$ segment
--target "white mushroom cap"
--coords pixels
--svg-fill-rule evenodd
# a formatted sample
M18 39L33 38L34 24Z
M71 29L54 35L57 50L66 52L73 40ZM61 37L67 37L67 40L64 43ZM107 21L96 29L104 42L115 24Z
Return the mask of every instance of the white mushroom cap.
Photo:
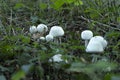
M103 47L104 49L107 45L108 43L104 38L103 43Z
M53 36L53 37L57 37L65 35L64 34L64 29L63 31L62 27L58 26L53 26L50 30L49 34Z
M48 31L48 27L44 24L39 24L37 27L37 31L41 33L45 31L46 33Z
M48 42L53 40L53 36L52 35L48 35L45 37L47 42Z
M30 33L36 33L37 31L37 30L36 26L31 26L29 29Z
M86 51L87 52L103 52L104 51L103 46L98 40L97 42L95 38L91 38L91 39L87 46Z
M85 40L88 40L92 38L93 36L93 35L92 31L88 30L86 30L81 33L81 38Z
M44 41L45 39L45 37L40 37L40 40Z
M101 43L104 49L107 45L107 41L101 36L95 36L91 39L93 39Z
M50 57L49 62L53 62L51 61L55 62L59 62L63 61L62 56L61 54L58 54L54 55L51 59Z

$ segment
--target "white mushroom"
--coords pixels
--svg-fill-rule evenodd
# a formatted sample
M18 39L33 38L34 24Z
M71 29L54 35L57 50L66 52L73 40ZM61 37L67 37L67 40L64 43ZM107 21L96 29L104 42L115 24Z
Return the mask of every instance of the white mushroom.
M103 48L102 44L99 42L92 40L91 39L86 49L86 52L94 52L92 53L97 52L103 52L104 51Z
M85 47L87 47L88 43L88 42L93 36L93 35L92 31L88 30L86 30L81 33L81 37L84 41L85 39Z
M53 41L53 36L49 34L48 36L47 34L45 38L47 42L52 41Z
M86 52L103 52L105 47L107 46L107 41L101 36L94 36L96 37L92 37L90 40L86 49Z
M37 32L37 30L36 26L31 26L29 29L30 33L32 34Z
M103 47L105 50L105 46L106 47L108 43L104 38L103 43Z
M49 34L53 36L54 38L55 36L55 38L54 42L58 44L58 43L61 43L61 36L65 35L64 34L64 31L62 27L58 26L53 26L50 30ZM59 42L58 41L59 38ZM58 38L58 39L57 40L57 38Z
M54 55L51 59L50 57L49 62L59 62L63 61L62 56L61 54L58 54Z
M59 37L64 35L64 29L63 31L62 27L58 26L53 26L50 30L49 34L53 36L54 37Z
M104 49L107 45L107 41L101 36L96 36L92 37L96 39L95 40L100 42L102 44L103 48Z
M40 40L44 41L45 39L45 37L40 37Z
M48 27L44 24L39 24L37 27L37 31L41 33L47 32L48 31Z

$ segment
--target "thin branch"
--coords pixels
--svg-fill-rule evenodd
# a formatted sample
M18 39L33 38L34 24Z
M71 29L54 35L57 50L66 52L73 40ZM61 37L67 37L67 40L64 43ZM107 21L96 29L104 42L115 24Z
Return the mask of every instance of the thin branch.
M56 24L57 22L58 21L54 21L52 22L47 24L47 26L52 26Z
M10 19L10 25L12 25L13 15L12 17L13 13L12 9L11 8Z
M1 19L0 21L0 27L4 34L7 35L7 32L3 24L2 23Z
M82 19L88 22L88 23L93 22L94 22L100 25L105 26L112 29L117 30L119 30L120 32L120 28L116 28L106 24L93 20L86 18L82 16L81 15L81 19Z
M15 36L16 34L14 28L12 28L13 35Z

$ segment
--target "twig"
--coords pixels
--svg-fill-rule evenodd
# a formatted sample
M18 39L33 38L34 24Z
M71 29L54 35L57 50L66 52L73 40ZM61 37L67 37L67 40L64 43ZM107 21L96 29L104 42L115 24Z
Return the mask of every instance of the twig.
M12 14L13 16L13 12L11 8L10 19L10 25L12 25L12 19L13 21L12 17L13 18Z
M4 33L6 36L7 34L7 32L3 24L2 23L1 19L0 22L0 27Z
M52 26L56 24L57 22L58 21L54 21L52 22L47 24L47 26Z
M16 34L14 28L12 28L13 33L14 37Z
M112 29L117 30L119 30L120 32L120 28L116 28L106 24L93 20L86 18L82 16L81 15L81 19L82 19L88 22L88 23L93 22L94 22L100 25L105 26Z
M24 32L24 27L21 32L22 35Z

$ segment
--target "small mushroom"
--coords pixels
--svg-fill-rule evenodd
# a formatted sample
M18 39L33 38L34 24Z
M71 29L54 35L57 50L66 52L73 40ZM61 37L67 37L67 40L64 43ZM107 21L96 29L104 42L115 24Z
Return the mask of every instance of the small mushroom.
M29 29L30 34L31 32L31 38L35 40L38 38L37 30L36 26L31 26Z
M40 40L45 41L45 37L40 37Z
M45 38L47 42L52 41L53 41L53 36L49 34L48 36L47 34Z
M85 40L85 47L87 47L88 43L88 42L93 36L93 35L92 31L88 30L84 30L81 34L81 38L84 40Z
M44 33L48 31L48 27L44 24L39 24L37 27L38 34L39 32L41 35L42 37Z
M29 32L32 34L36 33L37 31L37 30L36 26L32 26L29 28Z
M63 55L61 54L57 54L53 56L49 59L49 62L63 62L68 63L68 60L66 59L62 59Z
M63 61L62 56L61 54L58 54L54 55L51 59L50 57L49 62L62 62Z

